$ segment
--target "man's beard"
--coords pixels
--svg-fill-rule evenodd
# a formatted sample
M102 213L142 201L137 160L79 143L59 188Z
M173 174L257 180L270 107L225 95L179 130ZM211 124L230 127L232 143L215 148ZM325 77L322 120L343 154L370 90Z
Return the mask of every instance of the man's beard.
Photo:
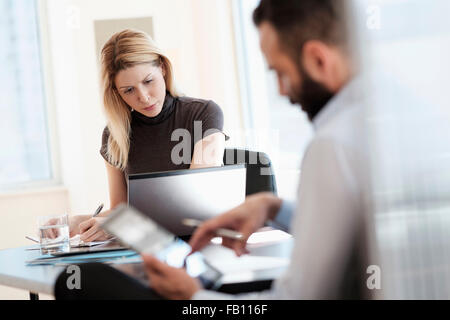
M302 78L302 85L298 88L294 89L293 94L289 96L291 104L301 104L302 110L306 112L311 122L316 116L324 107L331 99L335 94L329 90L323 85L313 80L301 65L299 68L299 72Z

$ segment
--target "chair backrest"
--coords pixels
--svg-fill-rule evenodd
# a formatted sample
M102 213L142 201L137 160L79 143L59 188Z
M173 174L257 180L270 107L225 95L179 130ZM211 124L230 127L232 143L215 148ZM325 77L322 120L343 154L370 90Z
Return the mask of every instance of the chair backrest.
M271 162L267 154L262 152L258 152L241 149L225 149L224 158L223 160L225 165L247 164L246 187L246 196L261 192L271 192L277 195L277 190L276 181Z

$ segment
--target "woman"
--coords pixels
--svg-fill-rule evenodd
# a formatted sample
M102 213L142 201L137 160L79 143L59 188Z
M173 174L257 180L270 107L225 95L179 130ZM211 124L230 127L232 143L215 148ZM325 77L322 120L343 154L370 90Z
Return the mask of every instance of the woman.
M175 89L171 63L155 45L152 39L145 33L133 30L125 30L114 35L105 45L101 53L104 109L108 123L103 133L100 153L104 158L108 177L111 209L122 203L127 201L127 175L132 174L217 166L221 166L224 152L223 115L221 110L214 102L179 96ZM106 211L93 218L89 216L73 216L70 222L71 235L80 234L80 239L86 242L105 239L109 236L99 227L110 211Z

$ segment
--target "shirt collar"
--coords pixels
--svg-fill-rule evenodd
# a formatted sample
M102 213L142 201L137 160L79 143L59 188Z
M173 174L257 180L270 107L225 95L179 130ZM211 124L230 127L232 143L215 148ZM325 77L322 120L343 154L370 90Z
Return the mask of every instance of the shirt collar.
M313 120L313 126L316 131L326 124L330 120L336 116L346 108L350 105L353 105L356 101L360 101L362 97L363 89L361 78L360 76L357 76L352 79L332 98L316 116Z

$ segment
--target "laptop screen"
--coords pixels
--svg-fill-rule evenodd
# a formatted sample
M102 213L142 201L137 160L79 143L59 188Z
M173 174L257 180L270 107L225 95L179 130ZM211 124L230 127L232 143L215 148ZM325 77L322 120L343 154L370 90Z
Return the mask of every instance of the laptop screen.
M206 220L223 213L239 205L245 201L246 183L246 164L236 165L213 168L186 170L129 175L128 204L136 208L170 231L178 236L185 236L193 233L195 228L183 225L182 220L187 219Z

